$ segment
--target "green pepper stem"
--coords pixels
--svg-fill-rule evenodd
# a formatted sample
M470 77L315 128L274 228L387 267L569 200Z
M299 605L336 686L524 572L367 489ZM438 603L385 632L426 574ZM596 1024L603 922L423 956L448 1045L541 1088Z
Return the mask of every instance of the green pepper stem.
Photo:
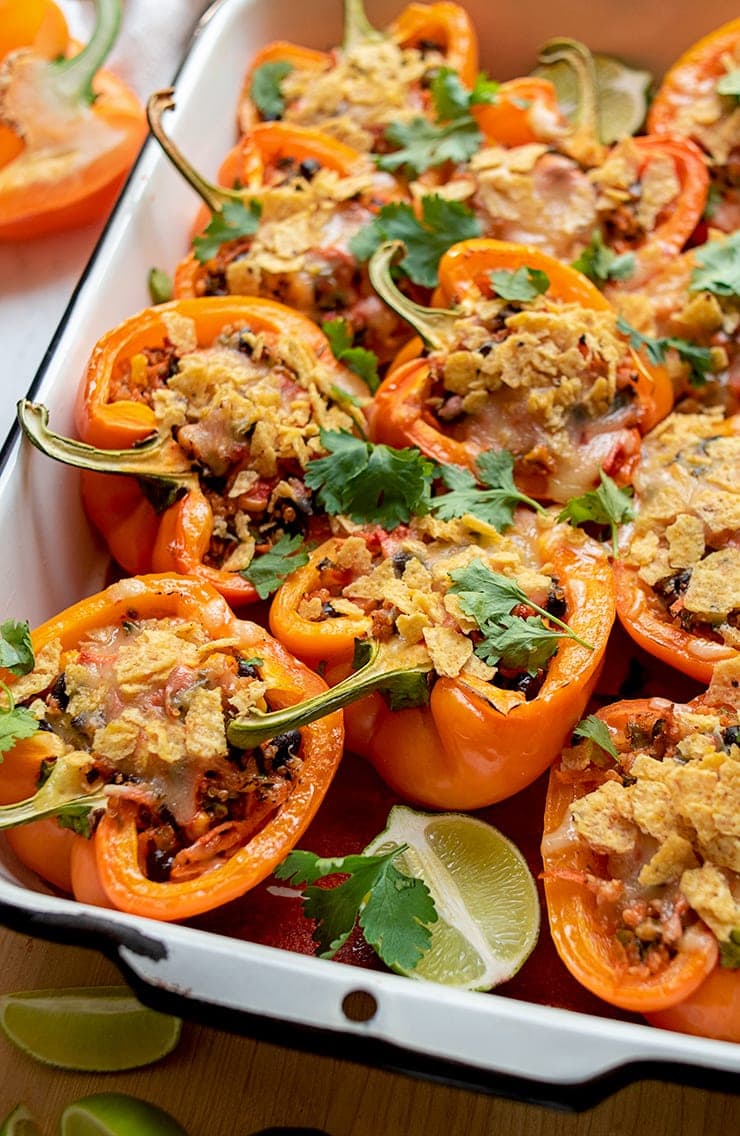
M155 434L139 443L136 448L120 450L99 449L88 444L62 436L48 429L48 410L46 406L23 399L17 403L17 416L23 432L31 443L49 458L74 467L96 472L122 474L160 483L174 489L188 489L198 486L198 477L182 450L168 434Z
M341 709L374 691L382 691L388 695L392 708L399 709L405 706L420 705L428 700L428 676L433 664L412 668L401 668L389 664L377 642L371 641L369 661L338 684L321 694L277 711L265 713L253 709L247 717L232 721L227 728L227 737L231 744L243 749L250 749L287 731L302 727Z
M162 118L165 112L175 108L174 93L173 87L153 93L148 100L146 107L147 118L151 132L173 165L201 198L212 213L220 213L227 202L232 201L245 202L244 192L216 185L206 179L194 168L164 131L162 124Z
M362 0L344 0L344 33L342 45L344 51L348 51L363 43L381 42L387 38L384 34L373 27L370 23L366 14Z
M72 102L93 102L95 98L92 84L96 74L110 53L118 35L122 17L122 0L96 0L96 23L90 39L84 48L75 56L52 62L50 66L53 70L55 91L60 97L68 99Z
M90 809L101 809L106 807L109 798L99 787L93 788L88 787L85 778L89 764L62 757L56 761L46 782L31 797L16 803L0 807L0 830L11 828L47 817L56 816L83 806Z
M397 288L392 278L391 267L400 259L399 254L405 252L405 245L399 240L385 242L379 246L370 259L368 266L370 280L377 293L388 306L413 327L427 347L434 350L443 350L453 336L453 322L459 317L458 313L448 309L429 308L412 301Z
M568 139L569 147L577 159L588 165L596 165L602 160L604 149L600 141L597 80L593 56L589 49L579 41L565 37L550 39L541 49L538 56L539 61L544 64L563 62L574 71L577 93L577 107L574 125Z

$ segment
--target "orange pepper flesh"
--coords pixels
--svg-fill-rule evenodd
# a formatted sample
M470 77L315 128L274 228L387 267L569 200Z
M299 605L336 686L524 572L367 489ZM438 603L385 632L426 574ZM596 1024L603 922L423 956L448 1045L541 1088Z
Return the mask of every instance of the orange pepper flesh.
M675 120L678 112L714 85L725 73L723 57L733 52L740 37L740 17L728 22L700 39L675 61L665 74L648 110L647 129L650 134L674 134L676 127Z
M333 714L302 729L303 767L288 798L243 848L216 869L210 866L205 886L202 877L169 883L149 880L139 864L137 823L133 812L122 803L110 805L94 833L94 845L100 884L111 903L121 910L163 920L182 919L211 909L243 894L272 871L302 834L321 803L342 755L344 731L340 714ZM324 681L294 658L259 625L237 619L219 594L201 581L165 574L126 579L68 608L31 633L36 656L46 644L58 638L68 651L94 629L120 624L123 619L152 619L164 616L196 621L207 629L212 639L235 638L246 657L258 656L271 703L276 709L327 690ZM71 892L73 878L79 881L80 898L90 902L96 886L88 855L75 853L75 868L72 863L75 834L46 819L10 832L10 841L20 858L45 878ZM15 746L7 756L13 773L5 786L4 769L0 769L1 797L23 799L34 787L42 759L49 754L51 734L43 733Z
M485 137L486 144L495 144L508 147L513 147L543 140L543 124L550 131L566 128L567 122L560 110L554 85L548 80L534 76L524 76L509 80L501 84L492 103L474 105L472 113ZM545 119L543 123L537 119Z
M574 543L543 533L539 549L565 590L571 629L593 646L592 652L570 639L562 640L539 693L528 703L512 692L486 684L485 691L459 678L438 678L433 686L429 706L391 711L380 694L372 694L344 708L348 747L368 758L386 782L406 799L431 808L476 809L513 795L537 778L549 765L581 715L597 679L614 616L613 582L607 559L592 542ZM331 540L315 551L309 564L293 573L277 592L270 610L270 630L294 653L313 666L328 662L327 677L332 682L347 675L356 639L368 635L370 620L366 617L338 617L315 623L297 614L302 598L318 587L318 563L337 549L337 542Z
M557 834L565 832L570 806L583 793L583 784L563 779L557 764L551 769L544 821L543 855L545 892L550 930L556 949L566 967L585 988L612 1005L647 1015L654 1024L702 1034L709 1037L725 1037L727 1031L737 1040L737 1024L719 998L726 998L732 1007L740 996L740 971L721 972L718 968L717 938L700 921L687 930L677 953L666 966L654 973L644 974L645 968L630 970L608 915L581 877L594 870L594 853L578 837L558 841ZM607 725L618 750L630 749L627 733L628 723L639 715L656 716L669 712L671 704L662 699L639 699L614 703L596 714ZM703 694L689 704L700 712L707 699ZM686 1028L692 1021L697 1030Z

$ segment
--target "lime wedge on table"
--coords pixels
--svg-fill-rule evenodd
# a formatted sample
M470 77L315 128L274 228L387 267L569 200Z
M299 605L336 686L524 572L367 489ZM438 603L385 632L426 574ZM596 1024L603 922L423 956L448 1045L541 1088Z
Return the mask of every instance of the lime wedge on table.
M642 126L647 111L648 91L652 78L651 73L629 67L616 58L601 54L593 54L593 60L596 73L598 108L599 133L601 142L608 145L633 134ZM539 65L533 73L551 81L555 88L561 110L567 118L572 118L578 110L578 90L576 76L572 67L565 60Z
M169 1113L146 1101L121 1093L99 1093L78 1100L67 1106L61 1117L60 1126L61 1136L187 1136L186 1132Z
M514 844L493 827L471 816L456 813L424 814L404 806L392 807L387 827L365 851L376 855L402 843L410 846L393 861L400 872L423 879L434 899L439 920L431 925L431 947L412 970L398 969L405 975L457 987L486 990L512 977L531 953L539 934L540 914L536 885L524 858Z
M41 1136L41 1133L26 1105L21 1103L15 1107L11 1113L6 1117L0 1128L0 1136Z
M180 1039L181 1021L177 1018L155 1012L143 1006L126 987L83 987L61 990L35 990L5 995L0 998L0 1025L8 1038L29 1055L44 1063L63 1068L85 1071L118 1071L149 1064L170 1053Z

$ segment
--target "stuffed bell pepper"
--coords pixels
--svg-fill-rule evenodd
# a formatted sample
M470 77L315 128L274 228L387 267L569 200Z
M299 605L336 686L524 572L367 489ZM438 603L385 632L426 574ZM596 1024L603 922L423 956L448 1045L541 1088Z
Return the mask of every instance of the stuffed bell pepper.
M740 416L724 419L717 413L671 415L644 439L639 464L634 476L636 520L622 530L622 555L614 561L618 615L626 630L645 650L700 681L708 682L716 665L723 659L738 658L740 647Z
M321 803L341 756L344 738L340 714L245 748L232 738L233 723L250 710L280 708L326 689L324 683L257 625L237 619L221 596L204 582L170 574L127 578L67 609L29 635L23 625L7 621L2 629L15 648L2 653L10 668L0 672L4 758L0 771L0 823L18 856L44 878L81 899L156 919L179 921L238 898L272 871L302 834Z
M169 570L198 576L212 583L233 605L245 604L265 595L306 556L300 549L306 532L319 537L323 531L303 476L310 458L322 455L321 429L364 432L364 417L359 405L368 389L363 382L334 358L325 336L310 320L271 300L239 297L214 297L173 302L143 311L103 336L95 347L79 394L76 417L81 443L50 432L45 408L26 402L19 404L19 417L29 439L49 456L81 468L83 505L117 562L130 574Z
M591 282L580 273L533 248L483 239L459 242L442 257L439 268L438 309L425 309L405 299L394 286L388 270L396 252L392 243L379 249L371 263L371 277L384 298L400 312L421 336L400 358L376 393L370 410L371 428L376 439L396 446L414 444L435 460L470 466L481 451L490 448L513 451L517 484L534 498L562 502L598 486L600 469L623 483L628 481L638 457L640 436L670 411L673 391L665 369L642 360L619 331L614 309Z
M740 811L740 658L717 664L710 689L685 705L658 698L619 702L599 711L551 771L542 847L546 901L552 937L562 960L579 982L608 1003L645 1015L654 1025L728 1041L740 1042L740 844L737 819Z

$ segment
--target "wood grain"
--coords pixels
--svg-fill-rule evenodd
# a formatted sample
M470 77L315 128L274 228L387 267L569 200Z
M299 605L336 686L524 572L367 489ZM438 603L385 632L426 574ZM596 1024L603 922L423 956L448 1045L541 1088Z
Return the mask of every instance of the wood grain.
M76 1074L43 1067L0 1037L0 1119L19 1101L26 1101L47 1136L55 1132L62 1107L80 1096L103 1091L127 1092L154 1102L170 1111L192 1136L247 1136L273 1124L320 1128L331 1136L483 1136L499 1132L513 1136L652 1136L724 1136L740 1127L740 1097L651 1082L633 1084L585 1114L566 1114L439 1085L320 1056L313 1056L186 1022L180 1044L172 1055L152 1067L123 1074ZM0 993L28 989L117 983L121 978L113 966L95 952L53 945L0 929Z

